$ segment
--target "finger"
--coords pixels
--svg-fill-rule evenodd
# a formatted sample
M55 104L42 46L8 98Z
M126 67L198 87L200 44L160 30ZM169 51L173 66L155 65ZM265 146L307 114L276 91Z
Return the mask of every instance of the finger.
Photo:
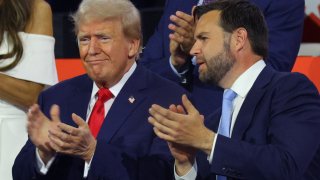
M178 35L183 36L187 38L191 38L193 35L193 33L190 33L190 29L187 29L176 26L174 24L170 24L169 23L168 28L171 30L175 33L180 34Z
M171 14L170 19L172 22L174 24L179 27L187 29L190 29L191 27L191 25L189 24L190 23L174 15L172 15Z
M173 104L169 106L169 109L170 111L178 113L178 110L176 105Z
M186 110L188 114L192 114L199 113L197 110L190 101L185 94L182 96L182 103Z
M177 112L181 114L186 114L185 110L184 110L183 106L179 105L177 107Z
M174 139L170 136L166 134L165 134L160 131L155 127L153 129L155 134L161 139L171 142L174 142Z
M58 143L58 139L60 144L64 143L68 143L72 142L72 136L69 134L59 130L51 129L49 131L49 135L53 138L57 140Z
M53 122L61 122L60 117L60 110L58 105L54 104L54 106L53 104L50 110L50 115Z
M28 114L29 115L33 115L37 114L38 111L39 113L39 109L40 109L38 105L39 104L33 104L33 105L29 107L27 115Z
M81 117L74 113L72 113L72 118L75 123L80 127L84 127L88 126L84 119L81 118Z
M166 109L158 105L154 104L154 106L153 104L149 110L149 112L157 121L161 121L163 119L167 119L172 121L176 121L180 118L181 118L178 113L173 112L168 109Z
M163 123L158 122L155 118L151 117L149 117L148 120L148 122L158 129L160 131L165 134L171 135L174 136L175 134L175 130L170 128L171 127L164 124L168 123L173 123L169 121L166 121L168 122L161 124Z
M177 11L175 14L170 16L170 20L179 26L189 28L194 25L194 21L193 16L188 14L181 11Z
M178 43L179 46L181 44L185 42L184 41L185 38L177 33L172 33L170 34L169 35L169 39L175 41L177 43Z
M59 122L58 127L61 131L62 132L66 133L72 136L77 136L79 134L78 129L72 126L68 125L64 123L60 123Z
M35 104L31 106L28 110L27 116L29 121L36 121L36 120L44 117L46 116L42 113L38 104Z
M193 24L194 20L193 21L193 16L189 14L185 13L181 11L177 11L176 14L176 16L180 18L181 19L182 19L190 24Z
M49 141L50 139L49 143L50 145L54 150L55 151L61 153L70 154L71 151L72 153L73 145L73 144L65 142L66 141L63 141L59 138L52 134L49 134Z
M50 139L49 144L49 145L52 149L54 151L57 153L62 152L62 150L58 144L57 144L55 139L51 136L49 136L49 141Z
M180 45L178 42L173 39L174 37L173 38L174 34L172 33L170 34L168 35L170 36L168 36L170 40L170 49L172 50L176 50Z

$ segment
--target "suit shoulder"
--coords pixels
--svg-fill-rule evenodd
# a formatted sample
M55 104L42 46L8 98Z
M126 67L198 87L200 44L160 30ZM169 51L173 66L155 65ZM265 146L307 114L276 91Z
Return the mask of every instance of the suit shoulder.
M187 91L179 85L177 83L164 78L157 74L150 71L151 70L145 69L146 72L148 77L148 85L152 87L161 88L174 89L178 91L185 92Z
M280 91L291 94L294 93L308 93L313 94L317 96L319 93L317 89L313 83L303 74L297 72L291 73L293 72L277 72L272 81L272 87L273 87L278 91Z
M60 82L50 87L44 91L44 93L48 93L57 91L61 91L65 89L74 88L78 87L80 85L85 84L91 82L92 82L89 77L85 74L83 75L77 76L73 78L68 79Z

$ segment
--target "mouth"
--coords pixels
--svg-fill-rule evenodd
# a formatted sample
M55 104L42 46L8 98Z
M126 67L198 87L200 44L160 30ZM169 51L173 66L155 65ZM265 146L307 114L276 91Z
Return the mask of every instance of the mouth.
M200 65L205 64L205 61L197 58L196 64L199 66L202 66Z
M89 64L96 65L94 64L99 64L104 62L108 60L105 59L86 59L85 62Z
M197 59L196 63L198 67L199 72L203 70L204 70L205 66L206 66L206 62L204 60L198 59Z

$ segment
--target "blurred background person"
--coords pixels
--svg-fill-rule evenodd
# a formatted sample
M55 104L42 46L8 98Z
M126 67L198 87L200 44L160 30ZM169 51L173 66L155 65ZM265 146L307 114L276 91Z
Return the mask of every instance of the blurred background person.
M0 179L4 180L8 180L12 179L11 171L12 165L16 156L27 139L26 124L26 112L29 106L35 103L40 92L47 85L54 85L57 81L57 76L55 67L54 48L54 41L52 27L52 14L51 9L48 3L42 0L0 0L0 93Z

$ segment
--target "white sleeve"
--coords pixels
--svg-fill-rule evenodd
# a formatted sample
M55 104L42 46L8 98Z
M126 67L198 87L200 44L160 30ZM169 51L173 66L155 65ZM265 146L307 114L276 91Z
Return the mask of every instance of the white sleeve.
M181 176L177 175L176 170L175 166L174 168L174 172L175 180L195 180L197 176L197 164L196 159L192 167L185 175Z
M26 80L46 85L53 85L58 82L56 66L55 61L54 51L54 47L55 39L50 36L34 34L30 34L22 32L19 32L19 35L22 41L23 45L23 54L21 59L17 65L13 68L5 72L0 72L9 76L19 79ZM0 52L4 52L10 50L10 46L8 42L3 42L0 49ZM13 57L0 62L0 66L4 66L12 62L15 57Z
M39 153L38 152L38 148L36 148L36 157L38 172L39 172L44 175L47 174L48 171L55 159L56 155L50 159L46 165L44 163L40 157Z

